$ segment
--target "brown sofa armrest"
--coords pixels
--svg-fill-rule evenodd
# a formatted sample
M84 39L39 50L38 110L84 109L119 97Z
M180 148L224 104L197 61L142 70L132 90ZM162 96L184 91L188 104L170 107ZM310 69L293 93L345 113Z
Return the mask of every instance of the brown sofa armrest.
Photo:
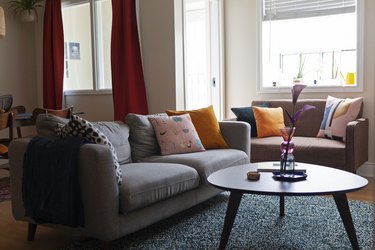
M368 160L368 144L369 126L369 122L367 118L360 118L347 124L346 133L346 158L347 160L346 165L347 171L354 172L364 163Z

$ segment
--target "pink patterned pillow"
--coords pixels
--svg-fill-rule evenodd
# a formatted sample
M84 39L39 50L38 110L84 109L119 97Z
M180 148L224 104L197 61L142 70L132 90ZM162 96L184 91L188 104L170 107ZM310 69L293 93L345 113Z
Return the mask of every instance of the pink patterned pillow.
M344 99L336 98L329 95L327 98L323 120L319 131L317 137L324 137L341 141L345 141L346 131L347 124L352 121L356 119L360 111L362 103L363 98L362 97L351 99L348 98Z
M181 153L197 152L205 150L196 131L189 114L184 114L184 115L164 117L148 117L149 120L153 126L162 155L176 154Z

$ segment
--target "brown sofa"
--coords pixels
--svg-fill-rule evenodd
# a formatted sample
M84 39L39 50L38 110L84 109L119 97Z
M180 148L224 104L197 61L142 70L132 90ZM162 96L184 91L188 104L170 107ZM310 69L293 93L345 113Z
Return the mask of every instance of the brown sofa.
M369 122L367 118L362 118L362 114L363 104L359 114L356 120L348 123L346 130L346 142L343 142L329 139L316 137L320 128L321 122L324 114L326 99L300 99L297 104L297 110L301 107L306 104L314 105L317 109L307 111L298 121L296 125L296 131L293 140L296 146L294 153L296 161L321 165L337 168L351 172L355 172L360 166L368 160L368 140ZM251 162L272 161L278 161L280 158L280 144L282 140L281 136L277 137L256 138L255 136L251 140ZM254 100L251 106L256 106L264 103L268 103L270 107L282 107L283 109L292 110L291 99L274 99L272 100ZM289 120L284 111L284 122Z

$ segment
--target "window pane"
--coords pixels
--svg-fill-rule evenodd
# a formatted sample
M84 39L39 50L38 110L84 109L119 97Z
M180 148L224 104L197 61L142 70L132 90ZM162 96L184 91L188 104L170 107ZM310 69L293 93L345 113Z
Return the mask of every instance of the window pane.
M111 69L110 52L111 38L112 16L112 9L111 0L95 0L96 24L96 30L97 52L97 75L98 79L97 84L98 84L97 89L112 89L111 78Z
M64 31L65 49L64 87L65 90L74 90L93 89L92 55L91 36L90 13L90 7L89 3L86 3L77 5L64 7L62 10Z
M185 19L185 27L184 31L185 41L185 93L186 109L195 109L207 106L211 103L210 87L209 80L209 66L208 35L207 11L207 1L203 0L185 0L185 11L184 15Z
M356 67L357 30L356 13L334 15L282 20L262 21L262 66L263 72L262 77L263 83L263 87L272 87L276 82L276 86L289 86L293 84L293 78L297 78L300 67L304 83L308 85L327 86L339 86L345 84L345 77L349 72L356 74Z

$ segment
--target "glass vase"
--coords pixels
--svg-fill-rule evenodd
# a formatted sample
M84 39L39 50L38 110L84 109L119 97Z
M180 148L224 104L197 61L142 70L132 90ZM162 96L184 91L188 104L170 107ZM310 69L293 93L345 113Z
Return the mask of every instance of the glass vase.
M295 168L295 159L293 153L295 148L295 144L293 143L292 138L295 132L296 128L294 127L285 127L280 129L283 140L280 146L281 153L280 162L280 173L281 175L294 173Z

